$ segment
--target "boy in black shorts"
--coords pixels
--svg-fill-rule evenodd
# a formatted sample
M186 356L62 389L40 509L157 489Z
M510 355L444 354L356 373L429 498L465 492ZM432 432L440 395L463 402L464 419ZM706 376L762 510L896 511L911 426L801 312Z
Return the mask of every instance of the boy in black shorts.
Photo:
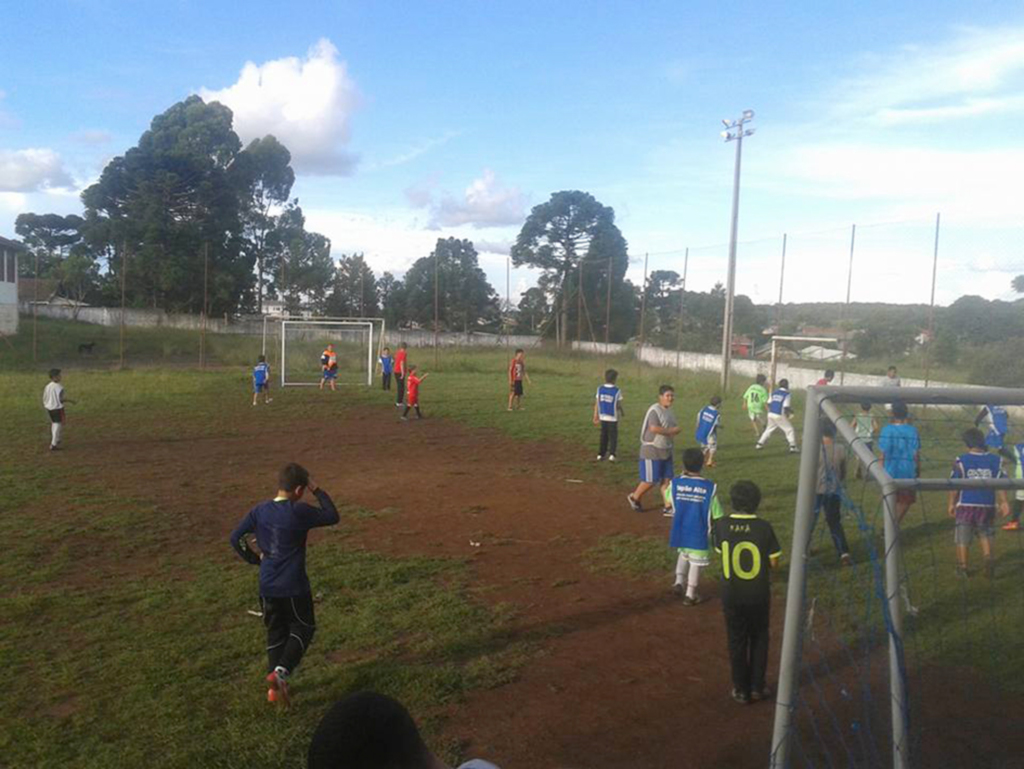
M745 704L772 696L765 682L769 644L770 594L770 569L776 568L781 555L781 549L771 524L755 515L761 500L760 488L750 480L736 482L730 489L732 513L715 521L713 530L716 552L721 553L723 576L722 599L733 683L732 696L735 701Z

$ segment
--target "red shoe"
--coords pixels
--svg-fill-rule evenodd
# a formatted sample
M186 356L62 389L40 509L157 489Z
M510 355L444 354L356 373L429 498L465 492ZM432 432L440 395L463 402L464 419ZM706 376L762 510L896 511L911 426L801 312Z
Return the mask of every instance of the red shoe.
M1019 521L1010 521L1002 526L1003 531L1021 531L1021 526Z
M266 680L269 685L267 696L268 702L278 702L287 707L290 703L290 695L288 689L287 681L276 672L278 671L272 671L266 676Z

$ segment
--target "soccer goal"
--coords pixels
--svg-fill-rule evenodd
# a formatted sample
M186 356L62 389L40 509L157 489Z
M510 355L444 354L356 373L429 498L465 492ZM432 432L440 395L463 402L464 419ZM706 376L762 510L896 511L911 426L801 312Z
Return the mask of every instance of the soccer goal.
M1013 737L999 737L1006 692L1022 690L1019 655L1024 627L1024 536L1001 516L1004 500L1016 512L1024 502L1024 389L962 387L942 388L812 387L807 390L802 451L792 539L770 765L774 769L800 766L911 767L969 765L982 743L964 735L984 728L986 756L977 756L977 765L1011 765ZM888 430L880 444L880 431L905 412L912 430ZM985 414L1006 409L1010 428L997 429ZM965 460L969 442L979 442L978 427L988 447ZM991 545L991 557L983 559L983 539Z
M280 356L279 365L282 387L318 385L322 377L321 357L328 345L332 345L337 359L337 384L370 385L373 378L375 354L383 339L383 321L379 319L293 319L289 318L280 320ZM379 326L380 334L374 333Z

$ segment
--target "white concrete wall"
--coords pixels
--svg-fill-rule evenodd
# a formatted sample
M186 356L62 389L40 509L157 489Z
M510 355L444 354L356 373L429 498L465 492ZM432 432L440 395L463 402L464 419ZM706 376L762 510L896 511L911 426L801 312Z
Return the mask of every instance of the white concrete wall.
M13 262L15 282L7 282L7 274L8 260L16 260L16 253L0 247L0 334L9 335L16 333L18 328L17 267L17 261Z
M438 346L453 347L492 347L503 348L507 346L513 349L519 347L528 349L537 343L539 337L524 335L512 335L507 337L495 334L483 333L471 333L447 332L438 334ZM428 330L395 330L387 328L385 344L393 349L404 340L410 347L432 347L434 343L434 333Z

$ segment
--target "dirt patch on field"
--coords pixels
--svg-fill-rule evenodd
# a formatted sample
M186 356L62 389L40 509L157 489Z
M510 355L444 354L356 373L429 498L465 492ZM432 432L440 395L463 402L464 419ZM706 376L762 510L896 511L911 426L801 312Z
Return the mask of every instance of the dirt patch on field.
M531 641L537 651L513 683L470 693L466 701L447 710L446 739L465 745L467 753L497 761L504 769L557 767L600 768L764 767L768 761L773 704L742 706L732 703L721 608L712 585L704 590L710 601L687 609L670 592L672 578L631 580L589 568L587 551L612 534L665 535L668 522L657 512L634 514L625 503L626 489L570 481L579 469L574 450L559 444L518 442L443 420L401 423L390 408L345 409L325 437L321 419L281 428L273 422L272 409L255 409L253 419L232 436L182 441L90 441L86 424L60 461L75 457L76 471L107 473L110 493L147 499L187 537L153 542L153 554L186 548L230 560L226 535L251 504L271 493L277 468L285 460L303 461L340 505L348 506L352 543L385 554L453 556L467 559L480 600L514 607L506 641ZM993 694L985 700L987 729L991 739L971 745L976 763L997 766L1001 756L1018 757L1024 747L1011 714L1020 712L1021 701ZM69 577L71 585L155 568L145 551L132 560L91 557ZM962 742L959 704L937 698L922 728L936 741ZM775 603L772 679L781 639L781 602ZM337 534L324 530L312 536L311 577L316 584L316 539Z

